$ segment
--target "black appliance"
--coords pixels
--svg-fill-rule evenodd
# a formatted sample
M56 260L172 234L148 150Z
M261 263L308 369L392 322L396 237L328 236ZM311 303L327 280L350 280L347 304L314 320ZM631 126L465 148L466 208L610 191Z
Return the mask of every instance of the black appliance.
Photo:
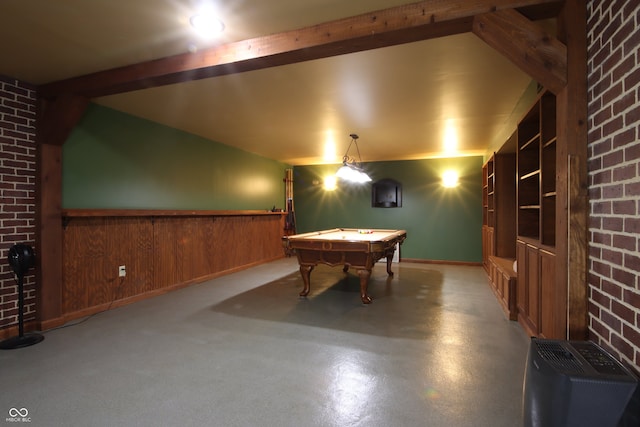
M532 338L527 359L523 391L523 419L525 427L616 427L637 385L637 379L631 372L598 345L590 341L563 341Z

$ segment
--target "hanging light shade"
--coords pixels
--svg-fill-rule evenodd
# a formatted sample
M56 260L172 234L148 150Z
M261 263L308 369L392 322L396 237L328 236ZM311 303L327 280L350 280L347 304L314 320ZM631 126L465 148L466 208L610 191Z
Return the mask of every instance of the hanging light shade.
M337 172L336 177L343 180L356 183L363 183L370 182L371 179L361 166L362 163L357 141L359 137L357 134L350 134L351 141L343 157L343 164ZM352 145L355 145L358 157L357 161L354 157L349 157L349 152Z

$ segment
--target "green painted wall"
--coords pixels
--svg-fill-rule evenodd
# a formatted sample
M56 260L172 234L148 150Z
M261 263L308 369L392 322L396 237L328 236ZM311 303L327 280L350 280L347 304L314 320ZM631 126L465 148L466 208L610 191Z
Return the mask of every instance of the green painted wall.
M63 208L166 209L211 210L237 210L270 209L274 206L284 209L284 173L288 165L249 153L184 132L97 105L91 104L80 123L76 127L63 147Z
M338 165L294 166L294 193L297 233L338 227L406 229L408 236L402 247L401 252L403 258L430 260L457 261L480 263L482 259L481 229L482 225L482 156L457 158L378 162L366 163L365 167L374 181L390 177L403 185L403 206L399 208L371 208L371 185L340 185L336 191L324 191L322 184L324 176L334 174ZM460 185L454 188L444 188L441 184L441 173L448 169L454 169L460 174Z
M291 166L107 108L92 104L65 144L63 151L63 208L75 208L228 210L284 208L284 170ZM407 229L408 237L402 248L402 257L413 259L476 262L481 262L481 180L482 157L379 162L366 163L366 168L374 180L391 178L403 183L403 206L399 208L371 208L371 185L355 186L342 185L335 191L325 191L322 186L323 176L335 174L338 165L294 166L294 195L298 233L337 227ZM448 189L441 186L441 173L447 169L456 169L461 177L459 187Z

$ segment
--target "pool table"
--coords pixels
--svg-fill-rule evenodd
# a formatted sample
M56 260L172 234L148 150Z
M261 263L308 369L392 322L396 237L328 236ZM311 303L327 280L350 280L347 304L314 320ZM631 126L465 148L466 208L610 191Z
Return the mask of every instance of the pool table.
M406 230L361 229L337 228L326 230L286 236L282 237L284 249L288 253L295 252L300 266L300 272L305 286L299 296L307 297L310 290L310 275L315 266L321 263L331 266L342 265L345 273L351 267L356 269L360 279L360 295L363 304L370 304L372 300L367 293L368 282L374 265L380 258L387 257L387 272L389 276L394 276L390 268L397 243L401 245L406 238Z

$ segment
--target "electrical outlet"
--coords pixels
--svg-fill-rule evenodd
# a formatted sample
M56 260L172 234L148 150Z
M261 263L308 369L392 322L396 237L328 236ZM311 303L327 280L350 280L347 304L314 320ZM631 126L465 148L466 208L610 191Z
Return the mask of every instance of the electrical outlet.
M125 277L126 275L126 267L124 265L119 266L118 274L119 272L119 277Z

